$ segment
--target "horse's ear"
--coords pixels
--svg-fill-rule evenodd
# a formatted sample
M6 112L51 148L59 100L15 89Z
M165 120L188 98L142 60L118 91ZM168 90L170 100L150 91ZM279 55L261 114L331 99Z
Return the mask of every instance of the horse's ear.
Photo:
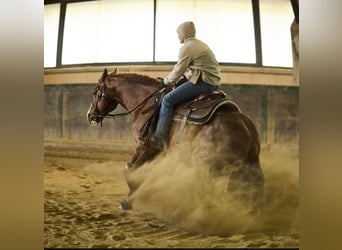
M106 68L105 68L101 78L101 82L104 82L108 75L108 72Z
M117 73L117 66L113 71L112 75L113 73L113 75Z

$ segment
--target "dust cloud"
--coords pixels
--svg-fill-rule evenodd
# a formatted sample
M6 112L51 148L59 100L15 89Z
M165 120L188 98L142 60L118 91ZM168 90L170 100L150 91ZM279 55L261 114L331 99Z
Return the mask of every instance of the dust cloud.
M241 201L236 200L226 190L229 181L227 177L214 177L209 174L208 167L204 164L199 164L199 160L192 162L185 148L177 148L145 165L130 175L131 180L144 180L138 190L131 196L134 201L133 205L135 209L152 212L162 218L179 225L189 231L209 235L220 235L225 236L230 235L264 231L277 232L293 228L298 231L299 211L298 184L299 171L298 146L284 145L264 145L260 157L261 164L265 177L265 185L263 201L263 212L261 216L254 217Z
M261 163L265 176L264 205L264 214L263 229L268 230L285 230L292 227L298 229L299 217L299 150L297 145L269 145L261 151Z

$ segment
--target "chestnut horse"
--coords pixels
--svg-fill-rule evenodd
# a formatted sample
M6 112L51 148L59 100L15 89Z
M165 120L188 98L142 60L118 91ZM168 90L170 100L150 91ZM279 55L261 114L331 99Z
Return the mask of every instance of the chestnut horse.
M232 110L222 105L215 113L209 121L202 125L187 124L183 129L181 140L177 137L181 121L174 119L169 132L170 148L178 141L190 143L191 154L203 156L210 165L210 169L213 174L226 174L229 179L228 192L238 191L239 196L250 200L255 204L259 204L263 191L264 177L259 161L260 141L257 130L253 122L245 115L238 110ZM119 103L128 113L115 114L111 116L122 116L130 114L133 119L131 128L137 147L130 163L125 167L133 170L154 159L154 152L144 138L149 122L153 117L153 112L148 112L153 106L163 90L159 88L158 80L146 76L135 74L116 74L116 70L110 74L105 69L93 93L93 98L87 114L88 123L100 124ZM130 189L129 197L138 188L136 184L130 183L126 176L127 183ZM120 207L124 209L131 209L131 204L126 200Z

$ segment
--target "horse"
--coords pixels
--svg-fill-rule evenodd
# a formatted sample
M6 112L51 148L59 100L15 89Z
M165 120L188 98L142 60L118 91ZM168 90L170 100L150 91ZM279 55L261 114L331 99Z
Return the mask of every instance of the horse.
M209 164L210 172L214 175L226 175L229 180L226 192L235 192L240 197L251 202L254 211L260 205L264 186L264 175L260 165L259 155L260 151L260 138L256 127L252 120L238 109L226 104L217 108L211 118L203 124L184 124L181 119L173 119L169 134L169 149L180 143L188 143L191 150L191 155L198 155ZM120 117L131 114L132 118L131 131L137 145L131 160L125 168L134 171L149 161L153 161L155 154L148 142L148 136L157 113L163 90L159 88L159 80L148 76L131 73L116 74L116 69L109 74L105 68L94 90L92 100L86 115L89 123L100 125L105 117ZM132 203L129 199L141 184L131 182L125 173L126 179L130 192L120 205L121 209L132 209ZM128 112L117 114L110 114L119 104ZM178 133L182 127L182 133Z

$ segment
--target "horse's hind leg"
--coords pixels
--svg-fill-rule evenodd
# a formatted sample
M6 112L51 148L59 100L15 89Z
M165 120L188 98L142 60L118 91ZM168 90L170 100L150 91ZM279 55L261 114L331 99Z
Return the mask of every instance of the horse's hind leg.
M229 194L235 201L240 202L254 215L262 213L263 190L264 186L264 177L258 161L252 163L248 163L241 159L229 157L217 157L210 162L210 174L214 177L222 177L227 178L228 182L226 189Z
M264 181L264 177L262 172L258 163L252 164L247 164L247 163L242 166L244 167L239 168L231 173L227 189L237 200L241 201L250 209L250 213L254 215L260 214L262 212L262 208Z

